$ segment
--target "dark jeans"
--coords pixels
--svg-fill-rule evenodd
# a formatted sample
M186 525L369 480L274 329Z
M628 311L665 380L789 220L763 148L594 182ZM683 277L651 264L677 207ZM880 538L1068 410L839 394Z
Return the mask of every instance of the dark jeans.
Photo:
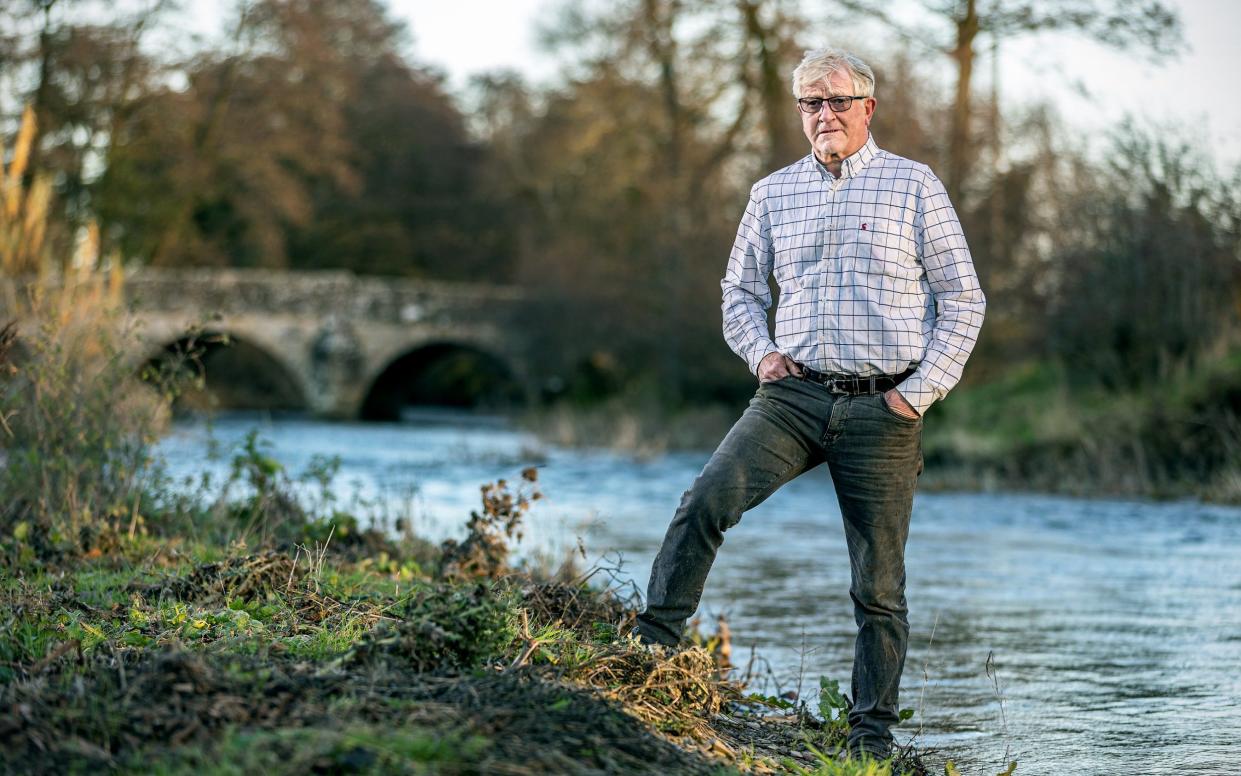
M742 513L762 502L781 485L826 461L842 512L851 567L851 594L858 631L853 672L850 748L884 753L891 744L889 726L898 722L898 691L908 639L904 554L915 484L922 468L921 441L922 419L904 419L889 410L881 394L853 396L833 394L821 385L791 377L760 385L744 414L731 429L679 505L652 568L645 611L638 617L638 631L645 637L669 645L677 644L687 619L696 611L708 573L727 529L739 522Z

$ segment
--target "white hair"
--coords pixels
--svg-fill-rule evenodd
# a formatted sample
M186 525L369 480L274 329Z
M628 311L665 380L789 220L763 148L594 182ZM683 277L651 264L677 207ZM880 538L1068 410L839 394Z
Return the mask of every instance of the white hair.
M850 77L853 85L853 96L861 96L870 97L874 96L875 78L872 68L854 54L839 49L823 48L807 51L792 75L792 88L794 96L800 98L805 87L817 83L825 81L835 72L843 72Z

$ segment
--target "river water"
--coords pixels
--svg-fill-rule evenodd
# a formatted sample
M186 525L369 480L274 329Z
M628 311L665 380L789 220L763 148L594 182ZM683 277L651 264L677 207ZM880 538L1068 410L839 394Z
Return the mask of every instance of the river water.
M916 498L907 555L911 636L901 704L918 712L897 734L937 750L932 764L950 756L966 773L992 774L1015 758L1019 774L1241 773L1241 509L1195 503L1073 499L1038 495L921 493ZM459 535L471 509L477 508L479 484L501 478L516 480L521 467L537 463L544 497L530 514L521 552L561 557L582 542L591 562L621 567L617 578L644 586L654 554L681 495L704 464L709 452L673 454L642 461L609 452L557 449L494 420L424 413L399 424L357 424L223 415L212 424L180 423L160 445L173 473L224 472L227 463L207 457L210 436L227 449L256 427L275 458L297 473L317 455L340 457L338 488L412 517L416 531L434 540ZM787 485L730 530L708 583L701 611L709 618L726 613L734 636L734 661L745 665L754 647L766 691L816 691L820 675L837 679L847 690L854 632L844 537L830 479L822 467Z

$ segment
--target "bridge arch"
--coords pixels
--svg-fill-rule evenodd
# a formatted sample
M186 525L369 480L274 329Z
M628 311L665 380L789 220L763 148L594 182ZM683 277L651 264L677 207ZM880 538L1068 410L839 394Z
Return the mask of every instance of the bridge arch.
M222 409L227 410L305 411L311 408L304 382L276 348L249 333L229 330L212 330L194 334L187 333L165 341L146 361L147 366L159 368L179 368L203 379L203 388L186 390L175 402L176 409L194 411Z
M441 340L411 346L388 358L370 381L360 408L360 417L369 420L398 420L404 406L429 406L465 409L500 410L522 401L524 394L519 374L507 361L474 344Z

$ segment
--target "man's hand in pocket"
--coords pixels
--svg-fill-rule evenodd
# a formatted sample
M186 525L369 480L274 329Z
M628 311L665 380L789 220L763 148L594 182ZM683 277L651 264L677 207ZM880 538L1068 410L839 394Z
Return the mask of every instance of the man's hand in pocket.
M894 388L884 393L883 399L891 410L896 414L911 420L917 420L920 416L916 409L905 399L898 389Z
M765 356L760 363L757 372L760 383L772 382L791 375L799 378L803 375L799 364L778 351L772 351Z

